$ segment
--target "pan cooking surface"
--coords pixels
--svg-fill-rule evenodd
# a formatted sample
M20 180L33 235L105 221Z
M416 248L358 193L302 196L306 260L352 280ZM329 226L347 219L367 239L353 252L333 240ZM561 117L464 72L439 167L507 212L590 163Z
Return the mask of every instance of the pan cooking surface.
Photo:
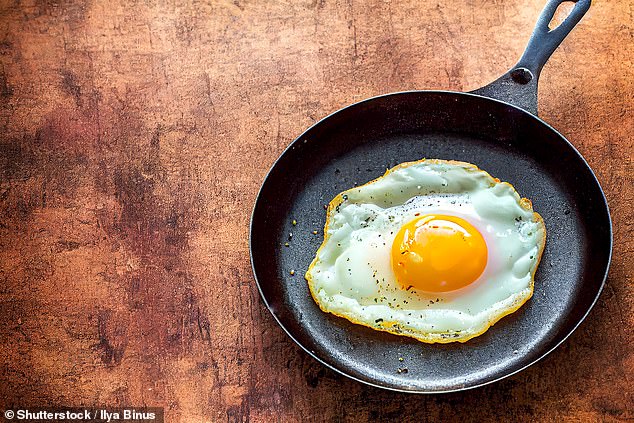
M591 171L575 150L554 130L533 116L503 103L467 94L440 92L409 92L376 98L346 108L308 130L284 153L267 178L257 202L252 224L251 243L253 264L262 295L277 319L293 339L324 363L349 376L371 384L393 389L418 392L439 392L481 385L516 372L543 356L564 339L583 318L601 290L611 250L610 221L602 192ZM303 276L323 239L324 207L338 192L378 177L395 164L423 158L434 158L466 161L513 185L521 195L532 200L534 208L544 219L547 230L546 248L536 275L534 297L516 312L504 318L482 335L463 344L424 344L413 339L375 331L321 311L311 297Z

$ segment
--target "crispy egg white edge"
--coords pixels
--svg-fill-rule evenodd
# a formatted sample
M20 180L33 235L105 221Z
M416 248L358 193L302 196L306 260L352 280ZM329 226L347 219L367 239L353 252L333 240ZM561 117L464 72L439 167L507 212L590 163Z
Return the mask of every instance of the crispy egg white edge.
M504 317L515 312L532 297L534 290L534 277L542 257L546 240L546 228L542 217L533 210L531 201L526 198L520 198L519 204L525 211L532 212L533 222L537 224L542 234L541 241L538 246L537 258L530 270L531 277L529 286L494 305L493 313L480 330L469 331L465 330L458 333L423 333L402 327L397 320L370 324L360 319L366 316L365 312L367 307L361 305L353 299L348 299L356 312L347 314L338 313L326 308L327 302L315 287L312 274L313 269L319 261L320 252L326 245L330 236L328 230L331 218L337 207L344 202L344 196L361 187L375 183L395 171L422 163L431 164L442 164L461 167L482 173L488 177L492 184L506 184L517 194L515 189L509 182L502 182L485 171L470 163L458 161L437 159L422 159L417 161L402 163L386 171L383 175L360 186L351 188L339 194L328 204L326 222L324 228L324 240L318 250L305 275L311 295L322 311L347 319L353 323L398 335L411 337L425 343L438 343L465 342L484 333L492 326ZM385 306L394 315L403 310L395 310Z

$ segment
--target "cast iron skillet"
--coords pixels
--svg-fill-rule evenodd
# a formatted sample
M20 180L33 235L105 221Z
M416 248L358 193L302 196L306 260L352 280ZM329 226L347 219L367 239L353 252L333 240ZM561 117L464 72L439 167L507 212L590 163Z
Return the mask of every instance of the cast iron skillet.
M389 94L365 100L337 111L315 124L293 142L271 168L258 195L251 220L250 239L251 261L261 295L276 320L294 341L320 362L351 378L378 387L407 392L428 393L455 391L484 385L516 373L539 360L564 341L583 320L599 296L607 274L612 250L611 221L606 200L596 177L581 155L561 134L537 117L537 78L546 60L587 11L591 0L578 0L566 20L553 31L547 27L561 0L550 0L542 13L522 58L514 68L490 85L470 93L442 91L413 91ZM536 276L534 296L518 312L504 318L484 334L463 344L423 344L413 339L375 331L322 312L314 302L303 277L323 238L324 206L340 191L376 178L396 164L423 158L453 159L473 163L502 180L511 182L522 196L532 199L535 210L543 216L548 231L545 251Z

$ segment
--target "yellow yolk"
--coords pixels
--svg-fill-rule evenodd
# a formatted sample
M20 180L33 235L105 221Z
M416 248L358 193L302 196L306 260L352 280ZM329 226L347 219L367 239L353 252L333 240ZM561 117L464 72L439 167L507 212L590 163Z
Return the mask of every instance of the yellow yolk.
M427 292L447 292L462 288L476 281L483 272L487 262L487 247L483 237L478 230L462 218L445 215L422 215L403 225L397 234L392 246L392 266L398 281L406 288L410 287Z

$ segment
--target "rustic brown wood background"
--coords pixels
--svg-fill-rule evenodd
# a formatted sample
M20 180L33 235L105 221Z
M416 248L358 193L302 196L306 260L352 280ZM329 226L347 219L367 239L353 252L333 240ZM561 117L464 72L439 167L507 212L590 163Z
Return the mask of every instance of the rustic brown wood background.
M0 0L0 407L33 405L148 405L165 407L169 421L257 422L462 420L467 421L516 421L530 418L545 421L612 421L634 419L632 334L634 319L633 254L634 152L634 7L631 1L599 0L546 66L541 79L540 115L566 135L588 160L606 191L615 226L614 257L607 286L595 309L572 338L540 364L495 385L463 393L433 396L411 396L368 388L329 371L307 356L283 334L261 303L250 268L247 239L250 214L258 188L274 160L297 134L321 117L349 103L381 93L417 88L474 89L492 80L512 65L521 53L545 0L389 1L283 1L102 1Z

